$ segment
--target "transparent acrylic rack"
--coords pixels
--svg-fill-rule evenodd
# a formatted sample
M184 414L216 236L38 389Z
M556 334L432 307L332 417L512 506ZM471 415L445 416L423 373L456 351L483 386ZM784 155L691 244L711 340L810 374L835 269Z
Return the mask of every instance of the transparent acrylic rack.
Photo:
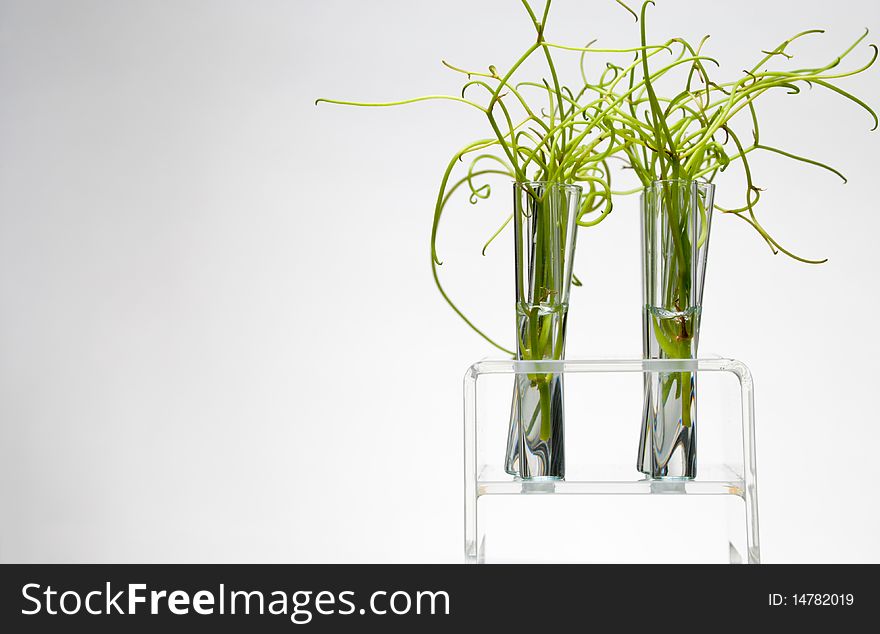
M613 359L546 361L485 360L472 365L464 379L465 553L468 562L705 562L760 563L755 457L753 384L749 369L739 361L719 357L690 360L631 360ZM694 372L697 378L697 477L691 480L651 480L635 469L645 372ZM528 481L506 474L504 465L514 374L559 372L564 378L566 478L554 481Z

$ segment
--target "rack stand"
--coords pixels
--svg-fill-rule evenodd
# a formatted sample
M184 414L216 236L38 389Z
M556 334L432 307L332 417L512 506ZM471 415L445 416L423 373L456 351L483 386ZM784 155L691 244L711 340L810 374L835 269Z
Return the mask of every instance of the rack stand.
M545 361L486 360L471 365L464 379L465 559L472 563L515 562L709 562L756 563L760 562L755 451L753 381L747 366L738 361L722 357L690 360L624 360L612 359ZM645 373L692 372L698 377L697 477L689 480L649 479L635 469ZM564 480L524 480L504 472L514 374L559 373L564 377L566 476Z

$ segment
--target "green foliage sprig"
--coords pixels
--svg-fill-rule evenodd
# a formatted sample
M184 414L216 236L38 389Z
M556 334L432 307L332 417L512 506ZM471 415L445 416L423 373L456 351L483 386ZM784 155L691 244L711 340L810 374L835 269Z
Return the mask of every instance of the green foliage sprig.
M593 117L601 115L605 100L604 95L590 94L591 100L583 99L588 93L586 84L575 91L560 82L552 50L572 48L546 41L545 31L551 5L550 0L545 3L540 18L527 0L521 0L534 28L536 39L504 72L492 64L486 71L466 70L444 61L445 67L466 77L460 95L431 95L393 102L371 103L323 99L317 101L343 105L382 107L403 105L432 100L442 100L462 103L482 113L486 118L492 134L466 144L450 158L444 171L435 203L431 234L431 264L435 283L445 300L466 323L490 343L509 354L514 352L496 342L473 323L450 298L439 279L438 268L441 264L436 245L441 218L453 195L465 187L472 205L489 198L492 190L485 177L506 176L518 182L541 181L549 183L578 184L584 188L578 219L580 226L595 226L606 218L612 209L609 159L621 151L625 142L619 139L614 129L601 129L592 122ZM533 55L543 55L549 77L533 80L520 78L518 72ZM509 225L512 215L508 216L484 244L483 253L497 236ZM459 166L464 166L464 174L453 176ZM589 53L601 53L600 49L591 49ZM621 52L635 52L640 49L626 49Z
M762 51L763 56L738 78L721 83L712 80L708 69L719 66L715 60L702 53L708 35L695 46L682 38L674 38L664 45L667 50L678 49L678 54L658 67L650 69L651 55L646 47L646 13L653 0L645 0L639 13L641 50L627 67L608 63L611 73L595 84L594 91L604 95L608 104L598 125L628 140L622 151L625 161L645 187L655 180L676 179L713 181L718 174L739 162L744 173L746 188L743 204L735 208L715 207L719 211L736 216L751 225L773 250L807 263L820 263L826 261L803 258L786 249L763 228L754 212L763 191L756 184L748 156L756 152L769 152L830 171L846 182L842 173L827 164L761 141L756 101L766 93L782 91L794 96L806 88L820 87L837 94L864 109L873 120L873 130L879 126L876 112L863 101L838 85L838 80L859 74L872 67L878 56L878 46L869 43L870 59L852 69L840 70L842 63L868 36L867 30L843 51L823 66L791 69L773 68L772 62L794 59L789 49L798 40L825 32L816 28L798 33L771 49ZM679 86L665 97L654 87L677 70L684 71ZM751 140L747 144L735 130L731 122L738 116L747 117L751 127Z

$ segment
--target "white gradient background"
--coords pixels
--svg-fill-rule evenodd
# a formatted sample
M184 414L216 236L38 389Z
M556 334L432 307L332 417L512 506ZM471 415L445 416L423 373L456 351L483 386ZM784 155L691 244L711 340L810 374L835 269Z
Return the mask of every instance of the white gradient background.
M465 66L509 65L534 37L518 1L59 1L0 1L0 562L454 562L462 560L461 377L468 363L493 352L447 308L431 282L427 244L436 186L447 158L466 141L484 134L481 117L456 104L421 104L388 112L312 105L318 95L379 100L458 90L460 78L439 65L441 57ZM772 95L762 103L764 140L834 163L851 178L845 187L831 174L768 156L755 160L765 225L794 250L831 259L814 268L772 254L743 222L719 216L713 228L701 347L745 360L756 376L762 545L765 562L880 562L880 497L877 493L878 416L877 167L880 133L868 134L869 116L835 96L817 90L795 97ZM824 26L828 35L798 49L830 57L868 25L880 36L880 5L873 1L743 1L737 5L662 0L652 11L652 39L711 32L710 50L732 77L758 53L799 30ZM573 291L568 356L640 353L637 201L621 202L606 223L580 234L577 270L587 286ZM511 339L509 235L482 259L478 248L504 213L505 188L491 203L471 208L463 199L444 222L440 246L445 282L464 307L493 333ZM633 43L635 23L612 2L555 0L549 36L559 42ZM875 70L844 85L880 106L880 74ZM719 202L734 202L733 192L720 181Z

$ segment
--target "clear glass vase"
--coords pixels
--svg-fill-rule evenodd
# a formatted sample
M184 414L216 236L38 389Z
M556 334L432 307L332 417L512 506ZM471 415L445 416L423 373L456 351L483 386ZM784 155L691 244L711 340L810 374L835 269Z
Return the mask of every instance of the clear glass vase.
M643 313L643 355L649 359L687 359L696 358L702 307L702 298L713 207L714 185L688 180L663 180L654 182L642 192L641 200ZM697 438L697 395L696 375L688 372L645 373L643 415L637 464L639 470L652 478L692 478L696 476Z
M517 339L517 360L560 360L564 355L566 324L581 191L580 186L555 183L526 182L514 184L514 212ZM555 373L536 373L516 375L515 380L505 466L508 473L527 479L547 478L560 479L564 477L564 433L563 378Z

